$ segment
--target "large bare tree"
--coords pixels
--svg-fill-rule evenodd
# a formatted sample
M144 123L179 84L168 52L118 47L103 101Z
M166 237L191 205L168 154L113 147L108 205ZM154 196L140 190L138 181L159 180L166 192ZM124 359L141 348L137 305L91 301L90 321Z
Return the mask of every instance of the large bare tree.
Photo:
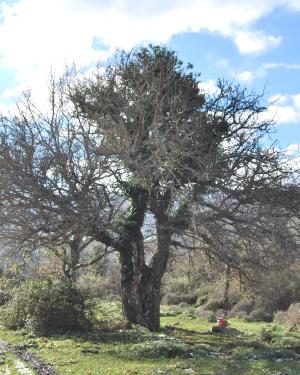
M174 52L162 47L149 47L128 53L119 53L112 62L89 79L81 79L71 74L51 87L51 110L47 113L38 111L29 100L16 117L2 119L1 128L1 222L6 235L34 246L46 243L52 245L84 246L85 241L96 241L109 251L118 251L120 255L123 305L126 316L130 322L141 324L153 330L159 330L160 290L162 277L166 269L171 246L194 249L201 246L211 258L219 258L231 267L248 270L250 263L265 267L276 258L291 256L296 247L288 227L289 217L288 195L293 194L291 177L279 152L272 146L266 146L265 138L272 126L272 121L265 118L260 96L222 81L218 83L216 93L210 97L200 90L198 76L193 74L191 64L185 67ZM274 200L274 194L282 198Z

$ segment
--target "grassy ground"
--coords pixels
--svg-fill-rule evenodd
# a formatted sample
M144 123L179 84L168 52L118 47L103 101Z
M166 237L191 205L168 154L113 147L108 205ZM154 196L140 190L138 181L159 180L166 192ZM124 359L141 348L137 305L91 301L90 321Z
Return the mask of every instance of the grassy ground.
M249 323L239 320L231 320L229 325L237 330L231 334L211 334L210 330L212 323L202 319L195 318L192 310L166 308L162 308L162 329L160 333L152 333L140 327L125 328L125 324L122 318L120 305L113 303L103 303L98 306L98 326L93 332L47 337L35 337L31 335L0 329L0 339L13 343L27 349L52 365L61 374L83 375L116 374L188 374L211 375L283 375L300 375L300 332L288 333L282 328L274 324L258 323ZM15 360L7 355L0 367L0 374L23 374L17 369L12 366L11 372L6 372L6 367Z
M0 353L0 375L33 375L36 373L31 369L30 369L28 365L19 359L14 355L10 353L5 350L1 350Z

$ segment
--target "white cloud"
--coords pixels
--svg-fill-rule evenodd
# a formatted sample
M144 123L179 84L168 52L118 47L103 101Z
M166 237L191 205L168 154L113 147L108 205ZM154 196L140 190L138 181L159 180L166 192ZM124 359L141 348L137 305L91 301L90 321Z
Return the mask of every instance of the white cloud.
M280 62L281 63L266 63L261 66L262 69L267 70L274 69L283 68L291 70L299 70L300 68L300 64L292 64Z
M274 120L276 124L280 125L289 124L296 124L296 126L300 125L300 107L296 101L300 98L300 94L288 95L277 94L268 98L269 105L266 111L260 115L260 121L269 121L270 119ZM295 148L294 144L291 148Z
M268 98L269 103L270 103L274 105L274 104L279 105L279 104L281 105L286 104L289 99L287 95L277 94L272 96Z
M276 105L271 105L269 108L269 112L274 115L275 121L276 119L277 124L294 123L296 123L300 121L300 111L297 111L293 106L289 105L284 106Z
M135 0L20 0L9 5L2 1L0 8L0 68L8 68L16 72L16 79L23 85L44 82L52 65L58 73L64 69L65 65L74 61L79 65L92 64L99 60L104 59L117 47L128 48L142 42L162 43L168 41L172 35L187 31L198 32L204 30L217 33L234 40L241 53L262 52L271 47L275 47L280 41L280 37L269 35L252 30L256 21L271 12L277 7L284 6L299 11L297 0L228 0L154 0L150 2L143 2ZM92 46L95 40L107 47L102 51L97 50Z
M300 144L298 144L294 143L296 144L291 144L284 150L288 164L293 170L299 170L300 168Z
M253 71L244 71L236 74L236 79L241 82L246 83L251 83L253 80L255 75Z
M234 40L240 52L246 54L256 53L260 53L277 46L281 41L281 37L276 37L271 35L267 35L262 32L254 31L256 32L246 31L239 31L234 35Z
M256 79L261 79L265 77L271 69L279 69L296 70L300 70L300 64L292 64L280 62L281 63L267 63L259 65L256 69L238 72L237 73L230 67L230 63L228 61L226 65L224 63L223 68L227 70L229 74L230 74L234 77L239 81L243 83L249 84L251 83Z
M0 114L3 116L10 116L8 115L15 112L15 105L11 103L12 104L3 103L5 102L0 102Z
M298 0L289 0L288 3L288 7L292 9L293 10L300 11L300 1Z
M277 124L285 124L300 123L300 94L290 95L285 95L278 94L271 96L268 100L270 104L267 112L266 117L273 118Z
M295 94L297 95L293 95L292 98L293 102L296 108L297 107L300 111L300 94Z
M286 149L286 154L290 156L294 156L300 153L300 144L290 144Z
M200 89L204 91L204 93L207 93L212 94L219 90L218 89L218 88L215 81L213 80L209 80L201 82L198 85Z

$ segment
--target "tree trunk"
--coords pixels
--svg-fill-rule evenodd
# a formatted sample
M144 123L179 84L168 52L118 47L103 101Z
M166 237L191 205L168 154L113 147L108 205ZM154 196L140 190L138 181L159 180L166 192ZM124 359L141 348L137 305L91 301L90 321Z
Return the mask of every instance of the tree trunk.
M67 257L65 253L65 259L63 263L63 271L66 278L72 282L75 283L77 279L77 267L76 267L79 262L80 256L80 239L79 237L75 237L73 241L69 242L69 245L68 243L70 253L68 257Z
M231 270L230 266L226 265L225 281L224 290L224 294L223 298L224 302L224 307L226 314L229 308L229 296L230 278Z
M143 267L129 274L128 273L126 268L122 266L122 298L124 313L129 322L142 325L153 331L158 331L160 328L160 293L161 279L156 277L149 266L144 265Z
M142 233L136 234L135 241L128 241L122 250L120 259L121 265L121 274L122 298L124 313L129 322L142 325L153 331L158 331L160 328L160 320L161 280L166 268L169 252L169 245L171 236L169 232L157 226L157 234L158 246L157 251L153 257L151 267L146 265L144 259L144 247Z

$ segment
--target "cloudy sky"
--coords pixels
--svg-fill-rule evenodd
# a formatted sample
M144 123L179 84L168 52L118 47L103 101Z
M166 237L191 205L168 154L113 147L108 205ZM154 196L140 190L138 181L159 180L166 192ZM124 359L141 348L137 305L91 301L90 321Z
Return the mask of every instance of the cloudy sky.
M201 72L203 86L210 90L218 76L249 87L259 92L265 89L265 101L270 103L270 115L275 114L277 121L277 136L282 147L288 147L292 150L297 149L300 141L300 0L149 0L145 2L138 0L0 0L0 110L4 111L22 91L31 88L41 95L45 92L47 78L51 69L61 73L67 64L74 62L79 65L90 66L101 60L105 60L118 47L129 49L138 44L149 43L163 43L176 50L183 61L193 63L196 71Z

